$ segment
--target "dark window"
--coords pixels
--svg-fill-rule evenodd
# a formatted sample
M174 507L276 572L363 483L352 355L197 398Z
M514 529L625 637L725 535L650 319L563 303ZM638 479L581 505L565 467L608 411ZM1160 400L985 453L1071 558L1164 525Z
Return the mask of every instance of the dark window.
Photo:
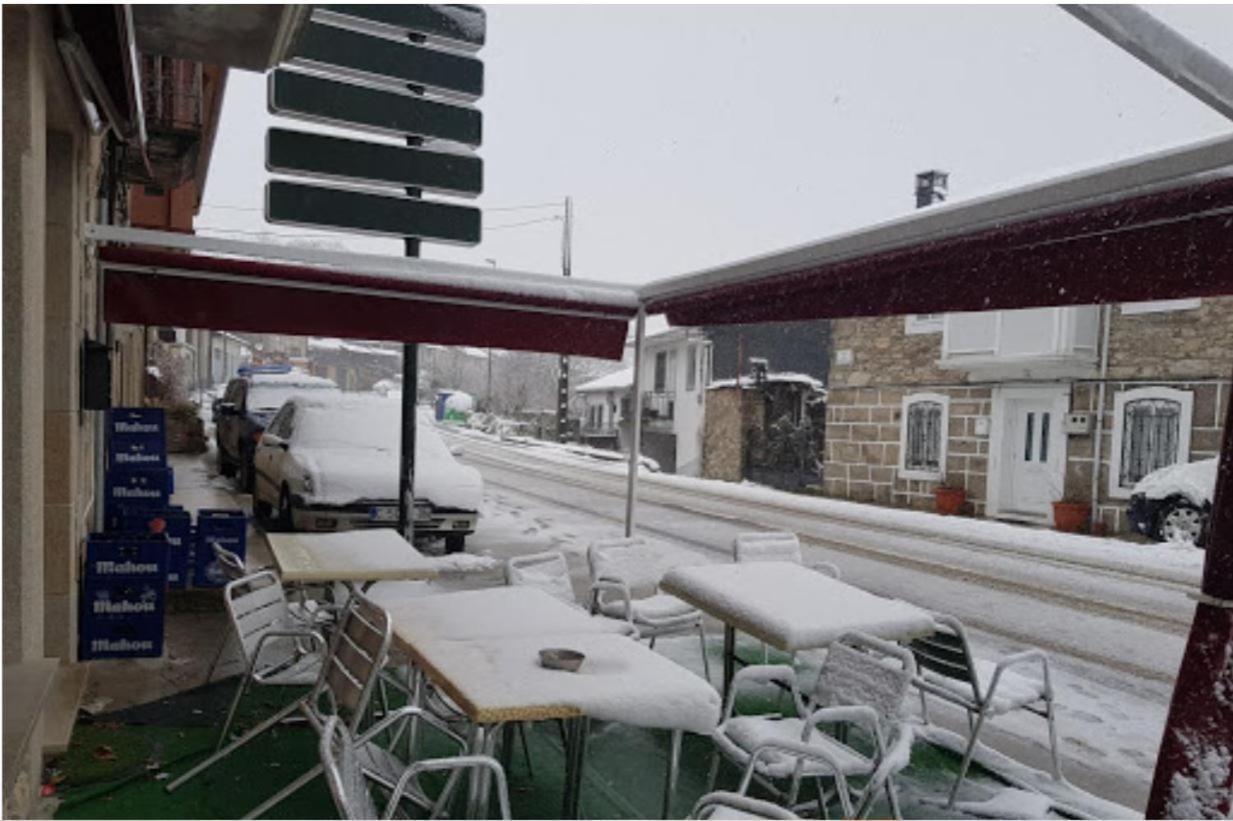
M940 459L943 431L942 404L935 401L922 400L911 403L907 410L905 422L906 426L906 438L904 460L904 469L934 472L940 472L941 466Z
M1119 479L1120 486L1130 487L1152 471L1175 463L1178 459L1181 413L1181 404L1175 400L1149 398L1126 402L1123 412L1122 448Z
M698 347L692 345L687 348L686 359L686 383L685 387L686 391L693 391L696 386L698 357Z
M666 388L667 376L667 351L656 353L654 376L654 391L658 393L664 392Z

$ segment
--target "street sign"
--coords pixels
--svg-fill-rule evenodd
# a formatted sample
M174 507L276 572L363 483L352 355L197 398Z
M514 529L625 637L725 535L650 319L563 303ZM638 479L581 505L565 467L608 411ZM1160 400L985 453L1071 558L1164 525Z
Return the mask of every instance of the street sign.
M482 47L485 41L486 17L484 10L478 6L464 5L396 4L358 4L336 5L314 6L313 17L324 21L339 22L352 27L366 26L378 31L401 34L418 34L426 37L428 42L472 50Z
M483 94L483 64L477 58L402 41L367 34L311 21L297 40L291 63L399 85L413 84L441 94L473 101Z
M402 237L416 237L453 244L474 245L480 241L481 211L476 208L422 200L295 183L281 180L267 182L265 214L267 222L307 226L323 227Z
M387 184L471 196L481 193L483 185L483 162L478 156L403 147L275 128L268 131L266 146L266 164L268 171L350 182Z
M353 127L398 136L416 136L442 139L476 147L482 143L482 116L477 109L434 101L404 93L377 89L279 69L270 74L268 102L270 113L346 127Z

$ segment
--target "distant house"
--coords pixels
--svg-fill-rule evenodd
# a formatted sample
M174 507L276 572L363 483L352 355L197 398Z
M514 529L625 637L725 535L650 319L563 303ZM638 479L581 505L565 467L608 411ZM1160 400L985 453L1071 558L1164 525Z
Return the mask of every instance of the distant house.
M970 512L976 515L1051 524L1053 500L1087 502L1109 532L1126 532L1125 504L1136 481L1155 468L1218 454L1222 420L1230 395L1229 363L1233 358L1233 297L969 313L836 320L832 326L833 357L828 398L824 473L826 494L842 498L932 510L934 489L943 484L964 489Z
M702 469L702 438L705 415L705 391L711 376L711 344L704 333L694 328L671 328L644 338L644 364L640 386L643 415L641 452L659 463L662 471L698 477ZM578 386L574 393L584 398L580 429L583 440L591 445L627 450L632 436L632 367Z
M625 368L578 386L574 391L581 399L583 407L580 428L580 436L584 444L594 447L615 450L623 449L620 431L620 421L628 415L630 391L633 377L633 368Z
M399 346L373 342L355 342L336 338L314 337L307 341L307 350L311 373L331 379L345 391L370 391L376 383L402 375L402 354Z

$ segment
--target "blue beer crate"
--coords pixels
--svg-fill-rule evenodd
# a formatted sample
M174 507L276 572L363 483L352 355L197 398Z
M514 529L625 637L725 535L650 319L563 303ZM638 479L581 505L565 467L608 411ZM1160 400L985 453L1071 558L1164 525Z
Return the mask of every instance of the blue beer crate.
M109 534L91 534L86 543L86 564L83 578L87 581L113 578L144 579L157 580L161 585L166 583L168 544L163 536L154 537L146 534Z
M193 584L198 587L216 587L224 585L227 577L214 557L212 546L215 542L244 559L246 554L247 518L242 510L203 509L198 511L193 566Z
M83 619L89 621L104 619L131 620L141 618L163 618L165 611L165 585L155 578L130 578L119 577L87 579L83 584L83 594L81 604Z
M191 513L178 506L171 506L162 509L122 508L119 515L121 533L147 535L152 533L152 526L155 520L163 520L162 532L167 542L167 584L173 588L183 588L188 584L190 561L193 545L193 530Z
M105 498L105 510L108 530L122 528L121 517L122 511L126 509L160 509L168 506L170 495L172 469L168 468L116 468L107 471L104 490Z
M162 656L164 637L164 620L161 615L157 617L138 616L126 619L114 618L82 618L79 642L79 660L116 658L157 657Z
M116 408L109 411L107 428L108 458L109 467L164 467L166 463L166 441L165 414L162 408Z

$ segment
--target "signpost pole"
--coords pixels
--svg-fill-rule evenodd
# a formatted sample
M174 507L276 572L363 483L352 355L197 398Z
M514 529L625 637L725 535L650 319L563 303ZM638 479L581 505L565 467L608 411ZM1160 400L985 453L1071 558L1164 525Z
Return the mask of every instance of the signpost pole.
M414 540L414 492L417 394L418 390L418 343L403 343L403 375L401 399L401 419L399 505L398 530L410 544ZM420 257L420 238L407 236L404 240L405 257ZM421 189L409 187L405 189L408 198L417 199L421 197ZM409 147L421 145L423 140L418 137L407 137L406 142ZM408 90L414 95L422 95L423 87L408 84ZM408 35L411 42L422 42L424 37L416 35Z
M568 439L569 425L569 356L561 355L559 362L557 424L557 441L563 442ZM570 277L572 266L572 199L567 196L564 203L564 213L562 243L562 264L563 276Z

